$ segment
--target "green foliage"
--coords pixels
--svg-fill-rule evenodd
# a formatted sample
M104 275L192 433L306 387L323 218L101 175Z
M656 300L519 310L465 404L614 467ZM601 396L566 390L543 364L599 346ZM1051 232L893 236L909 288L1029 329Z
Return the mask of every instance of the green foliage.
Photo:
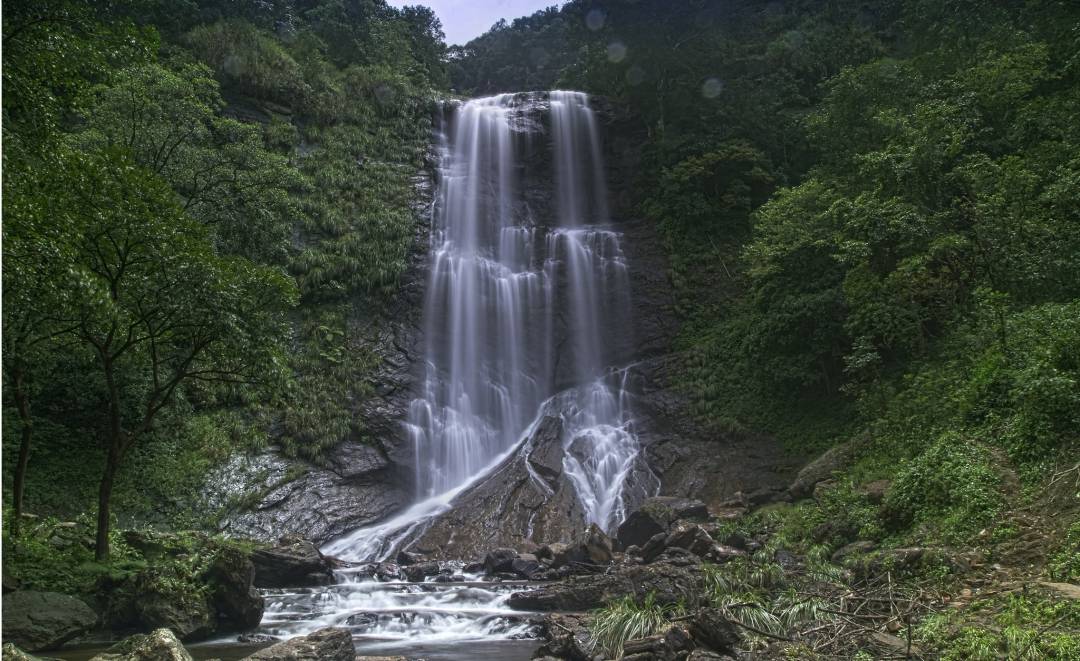
M763 648L767 643L766 635L785 636L788 630L806 622L819 621L832 617L823 610L826 606L820 599L800 593L799 586L789 584L793 581L805 584L803 579L788 574L783 567L771 558L775 548L770 545L746 559L739 559L720 565L705 564L704 569L706 589L704 597L710 605L720 609L729 618L743 625L746 645L752 649ZM809 581L818 581L820 577L813 572L807 572ZM838 582L831 578L821 583Z
M940 658L955 661L970 659L1073 659L1080 653L1080 610L1075 601L1049 599L1011 594L1007 596L975 604L968 612L946 611L928 616L917 629L917 637L925 644L938 651Z
M964 541L994 522L1004 506L1004 496L1000 489L1001 478L993 466L993 455L972 439L953 433L946 433L924 451L901 468L895 482L887 495L885 506L892 512L909 521L920 523L932 522L941 528L940 533L946 541Z
M354 329L375 322L395 289L416 232L411 183L429 140L433 90L445 77L440 25L427 8L393 9L380 0L258 3L95 3L55 1L24 4L4 12L4 286L13 305L4 307L5 396L15 380L33 406L18 424L6 424L5 447L11 453L22 430L35 430L28 474L27 504L38 511L73 513L92 507L108 438L123 438L116 497L122 518L173 526L202 526L214 523L199 493L202 474L237 450L265 445L276 428L287 451L313 458L345 437L363 438L355 410L369 392L377 358ZM4 403L12 423L19 417L13 396ZM5 462L5 493L10 494L11 462ZM299 294L302 312L285 316Z
M1069 526L1057 549L1051 552L1048 562L1047 571L1050 577L1054 580L1075 583L1080 579L1080 520L1076 520Z
M110 560L104 564L95 562L93 542L94 524L88 517L66 522L50 517L32 521L16 540L9 535L9 511L5 510L4 544L4 571L24 589L87 595L93 594L102 579L108 577L115 579L133 574L146 565L124 541L121 533L111 532L111 545L114 551Z
M109 85L94 88L92 101L86 103L85 129L72 136L79 146L89 150L120 146L127 150L139 165L166 181L178 193L184 211L210 228L215 242L223 253L242 255L263 263L284 263L289 227L298 211L289 193L300 185L300 175L282 156L265 149L260 127L219 116L224 104L209 70L203 65L185 64L175 71L157 63L119 71Z
M825 544L826 548L835 549L854 540L879 540L885 537L879 508L865 495L860 493L850 478L843 478L834 487L819 490L814 500L775 510L770 513L771 523L781 531L777 534L778 543L790 545L794 548L812 550L812 543Z
M682 614L684 610L682 606L677 604L656 604L654 593L649 593L640 604L631 596L623 597L594 612L589 627L595 649L604 653L610 658L622 658L624 645L628 641L660 633L669 626L672 618Z
M300 66L289 54L283 44L245 20L229 19L209 25L198 26L185 36L184 41L199 60L209 65L225 87L251 97L291 105L300 103L310 92Z
M31 154L46 148L55 141L68 113L78 110L83 92L93 84L107 79L117 67L150 60L157 46L157 37L152 29L138 28L116 12L124 3L91 3L68 0L42 0L9 4L3 16L4 51L3 56L3 128L6 164L12 155Z

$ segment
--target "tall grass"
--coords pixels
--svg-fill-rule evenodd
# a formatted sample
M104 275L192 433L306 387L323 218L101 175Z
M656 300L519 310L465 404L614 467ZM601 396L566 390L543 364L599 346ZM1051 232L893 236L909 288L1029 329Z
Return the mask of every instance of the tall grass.
M632 596L624 597L611 603L595 612L590 627L594 649L604 653L610 658L622 658L624 645L629 641L660 633L668 627L672 618L682 614L686 611L681 604L656 604L654 593L649 593L639 605Z

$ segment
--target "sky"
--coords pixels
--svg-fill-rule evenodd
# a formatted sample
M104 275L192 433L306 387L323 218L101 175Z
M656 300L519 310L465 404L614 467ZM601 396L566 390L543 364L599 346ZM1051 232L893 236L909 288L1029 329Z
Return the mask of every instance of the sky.
M562 5L561 0L389 0L389 4L398 7L409 5L424 5L430 7L440 19L445 33L447 44L463 44L485 32L502 17L509 21L518 17L529 15L540 9L555 5Z

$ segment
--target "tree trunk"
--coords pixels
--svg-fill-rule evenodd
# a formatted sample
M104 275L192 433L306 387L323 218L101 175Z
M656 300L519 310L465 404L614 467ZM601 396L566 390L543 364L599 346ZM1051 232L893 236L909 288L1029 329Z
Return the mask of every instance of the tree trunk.
M96 534L95 556L96 560L101 561L107 560L109 556L110 504L115 475L120 460L119 438L110 439L110 446L105 469L99 488L97 529Z
M124 438L121 424L119 390L116 385L113 370L113 364L109 357L103 356L103 365L108 393L109 423L109 449L104 473L100 484L98 502L98 514L95 551L95 556L98 561L105 561L109 556L110 501L116 472L124 450Z
M13 536L18 536L20 529L24 505L24 491L25 479L33 433L33 422L30 410L29 398L25 388L25 375L22 368L15 368L13 376L15 396L20 420L22 426L20 443L13 485L13 498L14 510L10 529Z

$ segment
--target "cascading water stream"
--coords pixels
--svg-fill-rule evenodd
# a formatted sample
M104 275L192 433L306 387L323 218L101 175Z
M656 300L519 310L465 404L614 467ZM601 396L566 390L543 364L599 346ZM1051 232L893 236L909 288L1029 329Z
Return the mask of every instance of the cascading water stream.
M626 334L631 327L629 277L618 233L610 229L598 122L585 93L555 90L546 95L503 94L462 103L439 143L443 157L431 244L431 267L425 304L426 374L418 397L411 403L405 424L414 445L418 503L392 519L332 542L324 550L346 560L361 561L385 557L409 541L428 519L449 509L452 499L513 449L542 414L564 417L564 470L574 484L586 521L611 530L624 514L623 486L638 451L623 378L612 378L611 333ZM521 151L536 134L544 109L550 119L553 201L548 203L551 221L543 222L521 198Z
M424 311L425 377L404 423L415 448L417 503L389 520L332 541L323 551L353 563L381 560L408 546L434 518L454 507L454 500L528 446L541 421L553 416L561 419L562 474L572 486L583 521L611 531L627 514L626 486L640 460L628 389L630 370L617 365L631 325L629 276L618 233L610 228L598 121L584 93L557 91L546 94L506 94L464 102L453 114L449 129L440 133L440 187L435 203L430 270ZM417 597L413 588L391 588L341 575L342 584L320 592L275 594L263 628L279 635L294 635L320 624L348 624L358 635L397 640L430 639L442 630L486 640L522 634L504 607L505 591L431 584ZM534 154L548 118L550 164L541 176L552 182L550 200L526 199L522 183L528 154Z

